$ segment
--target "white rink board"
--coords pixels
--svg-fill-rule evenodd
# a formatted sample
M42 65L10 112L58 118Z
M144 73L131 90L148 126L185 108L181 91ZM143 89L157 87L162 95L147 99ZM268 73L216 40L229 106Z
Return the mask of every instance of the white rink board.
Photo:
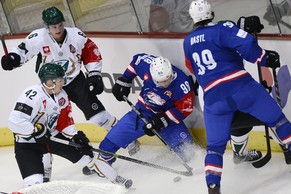
M113 88L111 82L113 79L113 75L118 73L122 74L125 69L132 59L132 55L143 52L155 55L160 55L169 58L172 63L182 69L189 75L189 72L184 65L183 40L181 39L134 38L91 38L98 46L101 52L103 59L103 72L110 76L104 78L105 88L109 89ZM7 120L10 112L21 91L28 86L39 82L36 73L34 73L35 63L36 57L21 67L9 72L0 69L1 85L2 90L1 97L0 127L7 127ZM109 112L113 114L119 118L131 108L126 103L117 101L111 93L103 92L99 97L99 98ZM290 41L277 41L265 40L259 42L262 47L270 50L274 50L278 51L281 57L281 64L286 65L290 68L291 63L288 59L288 55L291 48ZM76 123L86 123L83 115L79 109L73 104L73 115ZM6 40L6 42L8 49L21 43L22 39L16 39L12 40ZM246 67L256 79L257 77L257 66L251 64ZM284 109L287 118L291 119L291 104L288 102ZM187 127L200 127L203 122L200 117L199 121ZM130 94L130 99L134 102L136 102L138 90L134 93ZM4 53L2 47L0 51L1 57ZM193 119L195 116L191 115Z

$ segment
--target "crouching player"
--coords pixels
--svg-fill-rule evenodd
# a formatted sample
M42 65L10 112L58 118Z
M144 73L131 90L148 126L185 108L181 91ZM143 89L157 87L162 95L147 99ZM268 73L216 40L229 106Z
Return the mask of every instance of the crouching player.
M42 161L43 155L49 152L65 158L74 163L80 164L96 171L100 177L105 177L111 182L122 185L128 188L132 185L132 181L118 175L116 171L105 161L99 158L98 155L91 151L92 147L88 139L82 131L77 131L74 125L73 119L71 116L71 105L66 92L62 89L65 83L65 73L62 67L56 64L48 63L41 67L38 75L41 81L41 84L30 86L24 90L18 99L9 117L9 127L14 134L15 148L15 155L24 183L24 187L31 186L43 182L44 167ZM71 141L83 145L80 149L49 140L51 136Z
M142 53L144 54L136 54L122 76L118 78L113 88L113 93L118 101L124 101L123 96L129 96L131 85L133 79L138 75L143 81L143 86L139 95L138 100L135 106L141 113L152 125L150 127L144 123L134 111L130 111L122 117L118 123L112 128L100 144L99 148L103 150L115 153L121 148L126 148L128 144L140 137L145 135L154 136L152 129L155 129L173 150L186 162L190 160L194 154L193 140L188 130L183 121L193 110L193 104L194 98L193 85L188 76L182 71L171 64L169 60L163 57L158 57ZM101 157L105 160L110 163L114 162L115 158L102 154Z

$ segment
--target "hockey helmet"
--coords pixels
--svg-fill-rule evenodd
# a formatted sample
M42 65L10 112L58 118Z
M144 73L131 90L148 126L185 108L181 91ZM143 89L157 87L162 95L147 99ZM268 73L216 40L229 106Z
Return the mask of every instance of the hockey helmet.
M208 1L206 0L194 0L190 5L189 9L189 13L191 17L193 20L194 24L198 23L198 22L210 19L213 19L212 8L212 7Z
M57 8L53 6L53 7L48 8L43 11L42 14L42 19L46 25L54 25L65 21L63 13Z
M153 81L157 86L161 86L166 87L171 83L172 79L173 72L171 63L170 62L167 58L161 57L156 57L158 58L154 58L150 65L150 71ZM165 84L167 85L161 85L162 82L163 82L169 81Z
M57 78L64 78L65 76L65 72L63 68L61 66L54 63L45 63L40 69L38 75L42 83L44 83L48 80L53 80Z

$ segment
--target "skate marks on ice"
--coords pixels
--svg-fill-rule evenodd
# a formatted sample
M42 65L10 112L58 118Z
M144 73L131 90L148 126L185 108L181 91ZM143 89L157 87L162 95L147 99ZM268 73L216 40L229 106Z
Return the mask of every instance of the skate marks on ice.
M262 192L268 194L285 194L291 192L291 166L286 165L282 153L272 153L272 158L268 164L258 170L250 164L245 163L238 165L233 164L232 159L232 153L228 150L224 157L224 167L222 177L222 194L233 194L233 187L236 194L261 194ZM178 176L168 172L155 169L126 161L118 160L112 166L123 176L133 180L133 190L125 190L126 193L133 194L158 194L162 193L173 194L181 193L186 194L203 194L207 193L204 171L204 164L205 150L200 148L196 148L194 158L188 163L193 169L193 176L188 177L184 176L177 182L172 181ZM23 184L14 155L14 147L0 147L1 160L0 171L0 191L9 193L20 190ZM108 180L95 176L86 176L82 174L82 166L75 165L62 158L55 155L53 163L52 181L57 181L84 182L95 183L99 185L106 185L111 184ZM140 152L132 157L149 162L154 163L178 170L184 170L184 168L175 157L171 155L165 147L161 146L151 146L143 145ZM121 149L117 154L127 155L127 150ZM98 147L98 144L94 144L94 147Z

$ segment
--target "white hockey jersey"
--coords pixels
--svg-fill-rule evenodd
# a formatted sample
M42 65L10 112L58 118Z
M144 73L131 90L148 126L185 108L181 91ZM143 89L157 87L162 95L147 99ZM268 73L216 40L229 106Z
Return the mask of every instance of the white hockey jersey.
M41 84L37 85L34 85L27 88L22 92L15 105L9 117L8 121L8 125L11 131L14 133L16 142L36 143L34 139L31 135L34 130L34 126L36 123L40 123L47 127L47 128L53 136L61 132L67 137L71 137L77 133L74 123L71 112L71 105L67 93L63 90L59 94L51 96L47 93Z
M83 61L85 67L87 71L97 71L101 72L102 66L102 59L101 55L97 46L91 39L87 38L83 32L77 28L72 28L66 27L65 29L67 34L61 47L50 34L48 30L45 28L38 29L30 33L21 44L14 48L10 51L18 54L21 58L21 63L25 63L36 55L41 54L41 61L40 65L42 65L49 62L53 62L62 66L66 72L67 80L68 85L79 73L81 69Z

